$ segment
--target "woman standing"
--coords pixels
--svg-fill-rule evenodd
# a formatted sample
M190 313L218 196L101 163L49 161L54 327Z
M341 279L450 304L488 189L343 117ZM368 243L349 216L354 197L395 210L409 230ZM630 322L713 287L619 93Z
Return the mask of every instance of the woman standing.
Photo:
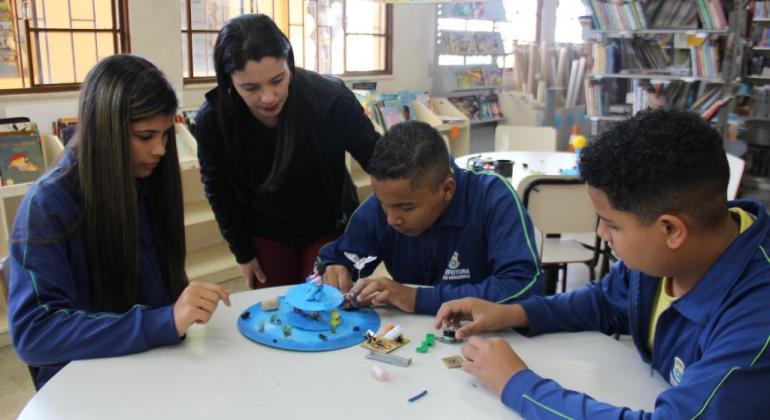
M352 93L339 80L295 67L291 44L268 16L250 14L233 18L224 25L216 40L214 60L218 86L208 93L196 117L197 125L198 153L205 190L221 230L242 270L246 284L251 288L299 283L307 276L322 245L334 239L340 234L358 203L356 191L345 165L345 152L349 151L364 169L379 136Z
M215 284L189 283L184 269L185 247L181 185L173 126L177 103L175 92L163 74L147 60L132 55L114 55L99 62L89 73L81 89L77 130L59 162L30 188L17 212L10 243L9 320L13 344L21 359L29 365L37 386L41 386L69 361L129 354L180 341L192 323L208 321L221 299L229 305L228 293Z

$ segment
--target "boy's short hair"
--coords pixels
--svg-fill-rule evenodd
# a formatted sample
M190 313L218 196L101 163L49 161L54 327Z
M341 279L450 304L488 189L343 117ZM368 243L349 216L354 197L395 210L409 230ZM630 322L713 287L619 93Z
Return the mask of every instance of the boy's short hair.
M720 134L698 115L692 112L669 110L653 110L641 112L632 118L616 124L600 134L596 140L583 149L580 159L580 174L588 184L605 192L613 208L631 213L643 224L653 223L661 214L679 212L689 215L704 227L714 226L726 213L726 190L729 178L729 169Z
M377 180L408 179L413 189L424 187L435 189L451 172L447 147L440 133L428 124L417 121L408 121L397 124L390 128L376 144L368 168L369 174Z

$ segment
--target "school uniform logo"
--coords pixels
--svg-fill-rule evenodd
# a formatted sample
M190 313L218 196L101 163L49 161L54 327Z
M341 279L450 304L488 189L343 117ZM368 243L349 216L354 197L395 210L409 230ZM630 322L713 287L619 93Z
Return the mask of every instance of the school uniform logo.
M674 364L670 373L669 377L669 381L672 386L676 386L680 383L683 373L685 369L685 365L683 361L677 356L674 359Z
M468 280L472 277L469 268L461 268L461 262L459 258L459 254L456 250L452 255L443 275L443 281L461 281Z
M453 270L458 268L460 265L458 252L455 251L452 256L448 265L449 268Z

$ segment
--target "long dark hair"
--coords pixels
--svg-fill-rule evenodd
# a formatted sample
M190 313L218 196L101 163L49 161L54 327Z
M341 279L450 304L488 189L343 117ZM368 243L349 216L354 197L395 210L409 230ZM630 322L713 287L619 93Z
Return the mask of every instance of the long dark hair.
M271 57L285 60L291 74L288 97L280 114L276 134L277 138L273 166L260 188L266 191L277 191L283 184L297 141L303 134L302 103L299 99L293 51L289 40L269 17L261 14L246 14L230 19L218 33L214 51L214 62L220 99L215 107L221 128L227 130L229 116L234 115L236 104L242 103L240 96L233 87L231 73L243 70L248 60L259 61L265 57Z
M175 92L163 73L147 60L133 55L114 55L99 62L88 74L80 92L78 126L74 139L78 172L83 203L80 221L86 235L91 274L93 310L123 312L138 303L139 221L137 181L131 170L130 161L131 146L130 123L160 115L173 115L179 105ZM171 298L176 299L187 284L187 278L184 270L185 254L185 243L180 172L174 132L170 131L166 147L166 153L149 177L142 181L146 186L156 254L165 286Z

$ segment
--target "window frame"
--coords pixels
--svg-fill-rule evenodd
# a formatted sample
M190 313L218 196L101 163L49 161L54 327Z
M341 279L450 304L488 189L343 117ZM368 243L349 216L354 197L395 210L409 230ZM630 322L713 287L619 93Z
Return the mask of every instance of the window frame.
M375 76L388 76L393 74L393 4L385 4L385 34L380 34L349 32L344 27L342 60L347 60L347 35L361 35L385 38L385 53L384 62L385 66L384 70L362 71L346 71L341 74L333 74L333 76L341 78L353 78ZM186 29L181 29L181 34L185 35L184 40L187 44L186 55L182 60L187 63L187 71L183 75L183 85L195 85L216 83L216 76L194 76L192 42L193 34L217 34L220 30L204 29L192 29L192 17L191 0L185 0L185 7ZM346 12L347 8L343 6L343 22L347 21ZM316 60L318 60L320 52L316 48ZM356 0L341 0L345 3ZM303 14L303 27L304 25L304 12ZM290 24L289 26L299 26Z
M17 3L25 0L10 0L13 18L14 29L17 36L25 35L26 41L26 63L28 70L28 74L24 75L21 65L22 78L26 78L29 86L20 88L0 89L0 96L22 94L78 91L83 83L58 83L36 84L35 79L35 70L31 37L34 34L57 33L90 33L94 34L103 33L112 33L114 54L130 53L130 35L128 13L128 0L113 0L111 9L112 15L112 29L62 28L48 28L32 27L30 23L31 18L24 19L23 29L18 27L19 18L17 14ZM18 63L22 63L24 58L19 50L20 57Z

